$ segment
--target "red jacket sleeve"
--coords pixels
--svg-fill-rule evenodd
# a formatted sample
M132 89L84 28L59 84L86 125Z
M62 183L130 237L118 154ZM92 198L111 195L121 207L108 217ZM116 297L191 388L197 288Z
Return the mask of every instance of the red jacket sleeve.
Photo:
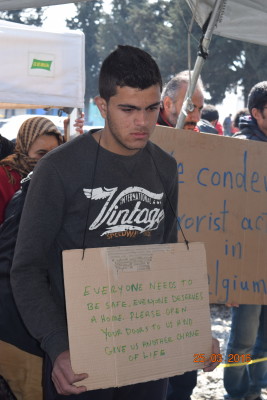
M14 179L15 183L11 183L6 171L3 167L4 166L0 166L0 224L4 221L5 209L11 199L16 191L19 190L20 186L20 182L21 178L20 174L16 171L11 169L12 168L6 167L9 169L10 173Z

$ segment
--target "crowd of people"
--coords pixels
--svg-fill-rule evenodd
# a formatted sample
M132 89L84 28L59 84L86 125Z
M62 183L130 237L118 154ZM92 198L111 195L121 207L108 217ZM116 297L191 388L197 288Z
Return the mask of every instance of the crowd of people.
M74 374L70 359L63 282L61 252L67 249L165 243L177 243L177 219L178 185L176 161L149 140L156 124L175 128L189 83L190 72L183 71L174 76L163 88L160 71L152 57L144 51L130 46L119 46L103 62L99 78L99 94L95 101L105 122L104 128L93 132L87 132L64 144L61 134L53 123L45 117L32 117L24 122L18 132L15 148L0 137L0 149L3 153L0 164L0 391L5 390L19 400L55 400L59 399L104 400L148 400L189 400L197 381L197 370L191 371L174 377L116 388L88 391L81 382L87 377L87 373ZM107 243L104 226L95 227L94 220L101 210L101 201L88 202L83 189L117 187L119 193L136 185L169 200L158 203L164 217L148 235L141 221L134 221L139 225L141 233L130 240L128 236L115 237ZM232 121L231 114L220 125L218 110L212 105L204 105L204 88L200 77L192 97L192 110L187 112L183 129L267 142L267 82L260 82L252 88L248 98L248 109L241 110ZM232 308L232 326L227 353L252 354L253 359L267 357L267 306L241 305ZM224 380L226 392L225 398L231 400L261 400L261 388L267 387L267 362L225 369ZM211 371L219 364L215 362L205 365L204 371ZM118 207L131 210L136 206L130 201ZM83 118L76 120L77 131L82 133ZM214 339L212 353L219 353L218 341ZM152 213L154 204L145 205ZM118 225L113 228L122 231L124 226Z

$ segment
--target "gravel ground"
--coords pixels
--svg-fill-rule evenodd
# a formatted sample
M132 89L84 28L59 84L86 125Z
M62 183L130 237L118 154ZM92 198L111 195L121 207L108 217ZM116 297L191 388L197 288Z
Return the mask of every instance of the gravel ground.
M198 382L197 386L194 391L192 397L191 395L192 400L223 400L225 392L223 384L223 366L219 365L214 371L209 373L205 373L201 370L198 371ZM211 307L211 319L213 336L219 340L220 344L220 352L224 355L230 331L231 323L231 310L227 307L223 305L217 305L213 304ZM265 389L262 393L262 399L267 400L267 390Z

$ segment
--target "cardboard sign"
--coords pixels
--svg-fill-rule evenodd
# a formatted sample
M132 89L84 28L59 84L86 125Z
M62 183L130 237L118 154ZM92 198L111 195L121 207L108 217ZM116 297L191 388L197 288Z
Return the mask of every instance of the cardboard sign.
M101 388L116 387L173 376L191 370L203 367L203 363L199 362L198 354L203 353L208 357L211 353L211 337L205 247L200 243L191 243L188 251L185 244L171 244L116 247L96 249L87 249L82 260L82 250L63 251L63 260L67 315L72 368L77 373L85 372L89 374L89 379L83 381L88 390Z
M181 226L188 240L193 241L204 242L206 247L209 278L210 302L217 303L236 302L240 304L267 304L267 160L267 143L252 141L163 127L157 127L151 140L176 158L179 178L179 195L178 214ZM179 242L183 236L179 233Z

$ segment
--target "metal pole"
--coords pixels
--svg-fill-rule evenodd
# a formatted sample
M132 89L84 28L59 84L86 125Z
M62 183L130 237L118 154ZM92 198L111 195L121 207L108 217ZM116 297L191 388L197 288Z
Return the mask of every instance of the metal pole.
M185 119L187 115L187 112L192 111L192 102L191 98L195 90L196 85L203 66L205 62L205 58L199 54L197 57L191 78L191 84L188 86L187 90L181 111L178 117L176 128L181 129L183 128ZM216 24L220 16L222 6L225 0L216 0L210 19L208 26L203 38L202 43L202 47L205 53L208 53L208 50L213 32Z

